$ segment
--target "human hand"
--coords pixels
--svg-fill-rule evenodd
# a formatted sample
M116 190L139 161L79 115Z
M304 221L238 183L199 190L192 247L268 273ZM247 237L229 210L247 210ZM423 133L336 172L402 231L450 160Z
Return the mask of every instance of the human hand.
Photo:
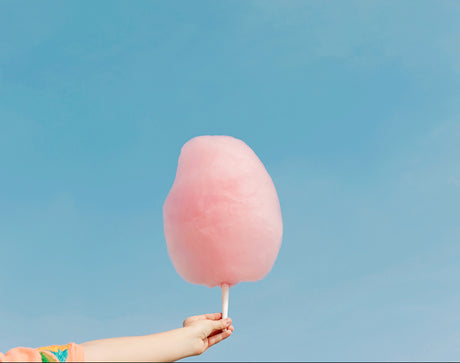
M222 320L222 313L214 313L212 314L208 314L193 316L186 319L183 323L183 327L187 329L194 343L194 355L199 355L205 352L208 348L229 337L235 329L231 324L231 319L229 318Z

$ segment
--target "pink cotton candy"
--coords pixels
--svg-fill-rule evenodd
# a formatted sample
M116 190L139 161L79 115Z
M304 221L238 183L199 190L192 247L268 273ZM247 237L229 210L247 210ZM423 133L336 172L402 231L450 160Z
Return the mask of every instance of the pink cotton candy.
M213 287L225 284L232 286L243 281L254 281L262 279L271 269L276 259L282 240L282 220L278 197L272 180L259 158L243 141L229 136L200 136L190 140L183 146L179 159L176 178L163 207L165 236L170 257L178 274L188 282Z

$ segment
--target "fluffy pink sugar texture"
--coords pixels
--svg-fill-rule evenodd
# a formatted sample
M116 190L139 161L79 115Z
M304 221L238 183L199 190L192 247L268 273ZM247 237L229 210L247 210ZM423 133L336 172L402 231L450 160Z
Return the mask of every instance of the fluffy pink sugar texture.
M166 199L163 209L165 235L169 254L175 268L179 275L188 282L213 287L226 283L232 286L240 282L261 280L270 271L276 259L281 245L283 229L279 199L271 178L262 163L252 149L241 140L228 136L199 136L188 141L181 149L175 181Z

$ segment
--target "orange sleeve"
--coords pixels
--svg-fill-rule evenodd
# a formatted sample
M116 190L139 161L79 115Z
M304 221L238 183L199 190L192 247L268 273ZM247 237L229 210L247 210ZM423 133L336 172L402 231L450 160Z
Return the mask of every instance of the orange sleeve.
M66 345L54 345L35 349L20 347L12 349L5 354L0 353L0 362L84 362L84 350L82 346L74 343L70 343Z

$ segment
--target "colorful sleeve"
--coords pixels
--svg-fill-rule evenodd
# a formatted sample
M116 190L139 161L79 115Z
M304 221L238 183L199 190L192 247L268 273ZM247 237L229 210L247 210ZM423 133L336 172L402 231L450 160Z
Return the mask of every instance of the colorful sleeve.
M12 349L5 354L0 353L0 362L84 362L84 352L83 347L74 343L71 343L66 345L54 345L35 349L31 348L20 347Z
M41 362L84 362L84 352L83 347L74 343L70 343L66 345L55 345L44 347L38 348L37 350L41 356Z

